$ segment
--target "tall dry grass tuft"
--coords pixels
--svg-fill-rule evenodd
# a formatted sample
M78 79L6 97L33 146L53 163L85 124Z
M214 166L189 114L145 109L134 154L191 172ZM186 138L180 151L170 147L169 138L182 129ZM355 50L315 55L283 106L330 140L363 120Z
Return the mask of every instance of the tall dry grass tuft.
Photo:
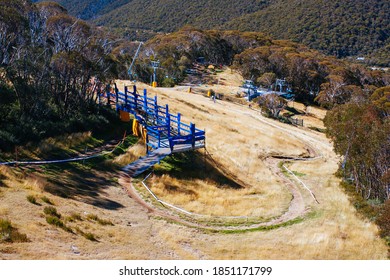
M190 180L178 179L166 174L161 176L152 176L147 183L155 194L162 200L187 210L194 213L213 216L251 216L267 218L280 215L287 210L291 199L291 195L285 193L285 198L281 198L281 193L266 193L260 188L255 187L248 189L233 189L224 187L212 181L202 180ZM270 200L277 202L277 204L271 205Z
M54 152L60 150L68 150L74 147L81 145L82 143L86 143L92 139L92 132L82 132L69 134L53 137L48 138L43 140L37 144L34 144L34 148L31 148L31 152L28 156L33 158L37 155L49 155Z
M113 162L122 166L132 163L140 157L145 155L146 153L145 147L144 144L138 143L132 146L127 149L126 153L123 154L117 157L113 160Z

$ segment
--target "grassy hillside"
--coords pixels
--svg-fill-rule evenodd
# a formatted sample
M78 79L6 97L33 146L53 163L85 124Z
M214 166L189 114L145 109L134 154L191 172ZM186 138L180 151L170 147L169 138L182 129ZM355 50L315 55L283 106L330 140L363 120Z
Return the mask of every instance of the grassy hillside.
M278 0L252 0L240 1L239 5L234 1L220 1L200 0L196 1L170 0L161 1L151 0L139 0L127 1L123 0L79 1L70 1L56 0L68 8L71 13L84 19L91 19L97 24L113 28L129 37L145 39L145 36L152 36L154 32L171 32L180 29L183 25L190 24L203 29L237 29L243 31L258 31L270 33L274 37L280 39L292 39L329 54L341 57L353 55L364 55L384 46L389 43L389 33L390 21L387 15L389 8L389 2L381 0L353 0L339 1L311 0L307 1L295 0L286 1ZM139 31L149 30L147 34ZM378 61L386 66L387 62Z
M386 259L388 250L384 242L378 238L378 229L367 220L361 219L338 186L339 180L332 175L337 167L338 158L332 151L332 147L324 135L264 119L259 113L246 107L218 101L214 103L201 95L188 93L185 89L150 88L143 84L139 84L140 88L146 87L177 112L184 112L185 121L194 120L198 126L207 129L208 148L214 159L239 177L245 184L245 188L235 189L217 185L210 178L211 172L202 172L207 178L180 178L174 170L168 172L166 163L172 164L173 158L163 163L147 183L155 192L167 190L167 196L160 198L179 206L181 201L170 201L175 198L184 201L193 198L190 205L185 203L185 210L203 206L215 215L219 212L226 215L239 205L243 205L240 211L251 211L245 223L258 219L264 220L272 216L278 217L288 207L291 195L278 173L276 164L262 159L268 155L298 156L307 154L308 143L314 141L325 157L314 161L301 161L288 164L313 191L321 203L317 205L305 188L300 190L301 205L308 214L288 224L283 224L276 229L266 228L244 233L224 216L220 219L224 225L237 230L228 235L224 231L211 233L197 228L191 228L158 215L158 210L167 213L167 209L160 206L154 206L148 196L143 196L144 190L139 180L132 180L138 194L151 203L156 210L149 211L128 195L131 188L130 183L121 185L119 167L136 159L144 149L143 144L135 144L128 148L122 146L117 149L120 153L90 161L60 165L38 166L0 167L0 234L14 231L13 238L0 240L0 254L3 259L103 259L143 259L147 260L170 259L208 260L223 259ZM52 146L66 155L74 150L82 152L92 144L100 146L100 138L92 139L90 134L80 134L43 141L38 147L41 152ZM205 220L204 224L212 226L215 220ZM182 162L175 168L188 169ZM229 84L230 78L227 74L225 82ZM25 240L30 242L18 243Z

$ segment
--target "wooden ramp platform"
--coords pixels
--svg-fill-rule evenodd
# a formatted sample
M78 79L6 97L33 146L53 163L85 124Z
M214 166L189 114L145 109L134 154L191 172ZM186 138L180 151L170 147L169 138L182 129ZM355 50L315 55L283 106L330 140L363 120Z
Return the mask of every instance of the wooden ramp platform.
M149 152L163 148L170 148L171 152L175 152L199 149L205 146L206 136L205 131L196 127L194 123L187 124L181 121L182 117L180 113L174 114L170 113L168 105L162 106L158 104L157 96L148 97L146 89L141 95L137 93L137 89L134 85L132 93L126 86L124 93L120 92L116 87L115 94L108 92L99 95L99 104L102 104L102 100L106 99L106 105L110 107L113 101L117 110L120 114L122 120L130 121L130 115L134 115L133 126L133 134L137 136L142 136L146 143L147 151Z
M158 163L167 156L171 154L171 150L168 148L159 148L150 153L144 157L143 157L128 165L121 169L125 172L131 177L135 177L139 175L156 164Z

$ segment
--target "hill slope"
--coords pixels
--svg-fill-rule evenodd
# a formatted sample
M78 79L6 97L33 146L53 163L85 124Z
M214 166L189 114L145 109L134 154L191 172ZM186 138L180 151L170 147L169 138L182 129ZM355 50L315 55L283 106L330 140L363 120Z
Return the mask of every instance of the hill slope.
M138 84L139 88L147 88L152 94L156 94L176 112L184 112L185 121L194 120L199 127L207 129L208 148L216 162L225 166L248 185L248 189L238 190L214 187L215 193L206 193L210 181L174 177L174 172L163 171L163 178L174 178L167 187L168 193L180 197L193 197L197 203L196 194L207 194L209 199L216 201L209 210L218 211L216 205L225 205L226 210L243 201L247 201L245 207L253 209L252 217L261 216L266 212L279 216L286 207L284 201L288 200L289 191L261 158L271 155L297 156L307 153L307 148L314 145L323 152L324 157L314 161L303 161L292 163L287 166L300 174L300 179L311 188L321 203L317 204L304 188L300 189L308 214L301 221L274 229L234 234L210 233L167 220L148 210L136 200L128 196L130 184L118 185L119 171L105 169L105 158L99 161L57 166L36 167L36 172L30 167L8 168L0 166L0 194L2 198L0 208L0 217L11 221L12 225L32 241L27 243L0 243L0 256L4 259L100 259L104 260L119 259L143 259L147 260L172 259L184 260L211 259L385 259L387 252L386 244L377 237L377 228L368 221L359 218L346 196L338 186L339 180L332 175L337 167L338 160L324 134L287 125L263 118L258 112L247 107L221 101L214 103L201 95L188 93L185 88L179 89L150 88L143 84ZM71 233L46 221L45 208L55 208L60 220L76 233ZM137 159L140 151L145 151L141 143L128 148L121 161ZM235 201L227 194L241 192L241 199ZM147 184L152 187L153 180L158 181L160 175L153 175ZM70 145L69 140L58 139L58 143ZM196 189L188 189L195 180L198 185ZM37 198L36 205L29 201L29 197ZM120 88L129 81L118 82ZM248 133L256 133L256 137L247 137ZM157 212L166 210L152 206ZM225 83L231 83L228 75ZM173 165L161 164L166 168ZM176 187L178 179L181 187ZM91 241L95 237L99 242ZM215 195L222 192L226 195Z
M152 30L156 32L170 32L175 31L187 24L206 29L216 28L221 29L238 29L244 31L259 31L271 33L275 38L296 40L326 53L342 57L352 55L363 55L389 44L389 37L390 21L388 17L389 2L381 0L350 0L340 1L310 0L306 1L296 0L285 1L279 0L250 0L240 1L240 6L233 0L221 1L200 0L196 1L170 0L161 1L153 0L105 0L95 1L87 0L73 1L55 0L68 8L71 13L84 19L93 20L96 24L118 29L122 32L136 36L135 32L131 33L130 30Z
M389 2L380 0L371 0L367 1L361 0L330 1L320 0L300 1L302 0L289 0L287 6L285 1L277 1L263 10L234 19L222 27L227 28L237 28L240 30L249 30L254 29L265 32L267 31L277 37L298 41L313 48L325 51L330 54L335 55L340 57L357 54L364 54L380 46L384 46L385 41L389 42L389 33L390 21L388 16L389 8Z

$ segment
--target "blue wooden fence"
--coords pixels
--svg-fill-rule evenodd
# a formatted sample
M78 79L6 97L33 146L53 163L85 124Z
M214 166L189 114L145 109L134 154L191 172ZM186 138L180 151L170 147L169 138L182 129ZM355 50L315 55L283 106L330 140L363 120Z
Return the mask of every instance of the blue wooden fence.
M149 149L154 150L160 148L170 148L172 152L176 149L180 149L185 150L203 148L205 145L205 131L196 128L194 123L186 124L181 121L181 114L170 114L168 105L162 106L158 104L157 96L149 97L145 88L142 95L138 94L135 85L132 93L126 86L123 93L116 90L116 94L108 92L99 96L99 103L102 97L106 99L109 106L115 103L117 111L120 110L132 114L139 123L147 129L146 143Z

